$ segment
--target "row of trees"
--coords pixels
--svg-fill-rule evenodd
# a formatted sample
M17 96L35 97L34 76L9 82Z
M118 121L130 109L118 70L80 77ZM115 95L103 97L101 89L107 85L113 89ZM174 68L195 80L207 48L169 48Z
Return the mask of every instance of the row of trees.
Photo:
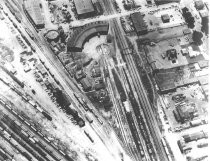
M189 28L193 29L195 27L194 22L195 24L195 20L191 13L190 11L189 13L189 9L186 7L185 6L182 10L183 17L184 17L186 22L187 22Z

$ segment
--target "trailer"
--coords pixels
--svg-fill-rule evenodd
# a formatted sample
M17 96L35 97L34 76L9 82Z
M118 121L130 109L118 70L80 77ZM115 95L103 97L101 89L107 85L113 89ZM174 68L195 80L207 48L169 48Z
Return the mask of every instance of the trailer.
M50 121L52 121L52 117L47 113L48 112L42 111L43 116L49 120Z

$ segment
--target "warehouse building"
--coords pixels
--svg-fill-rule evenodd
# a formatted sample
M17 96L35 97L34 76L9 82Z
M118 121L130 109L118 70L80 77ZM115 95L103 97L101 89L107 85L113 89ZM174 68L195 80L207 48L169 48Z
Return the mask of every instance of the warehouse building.
M140 12L136 12L136 13L131 14L131 19L133 23L135 30L137 34L138 35L142 35L147 33L148 31L147 26L145 22L141 13Z
M93 16L95 13L94 7L92 1L90 0L74 0L75 5L77 13L79 18L85 18Z
M159 5L170 3L175 3L173 2L178 3L181 1L179 0L155 0L155 2L158 6Z
M192 142L192 141L196 141L201 139L209 137L208 136L208 134L206 132L202 131L198 132L197 132L190 134L189 134L182 136L186 144L187 143Z
M34 25L37 29L39 29L44 28L45 24L43 14L42 16L42 11L41 4L40 0L27 0L25 1L24 2L24 11L25 11L27 16L28 16L30 20Z

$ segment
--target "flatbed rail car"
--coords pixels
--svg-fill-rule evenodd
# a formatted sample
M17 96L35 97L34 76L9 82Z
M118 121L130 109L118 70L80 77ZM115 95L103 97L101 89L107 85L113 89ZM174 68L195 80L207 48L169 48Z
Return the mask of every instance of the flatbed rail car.
M93 144L94 142L94 141L89 134L89 132L88 134L85 130L84 132L85 134Z
M29 35L32 40L33 40L35 36L34 35L30 29L26 27L25 26L25 30L28 35Z

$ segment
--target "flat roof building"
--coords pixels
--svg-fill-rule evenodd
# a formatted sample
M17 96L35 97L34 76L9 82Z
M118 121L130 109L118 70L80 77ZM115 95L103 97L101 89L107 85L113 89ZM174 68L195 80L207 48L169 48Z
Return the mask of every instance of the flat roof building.
M136 12L136 13L131 14L131 19L133 23L135 30L138 35L142 35L147 33L148 32L146 23L145 22L141 13L140 12Z
M74 0L75 5L77 13L80 18L84 18L89 17L95 12L93 4L91 0Z
M165 23L170 22L170 18L168 14L165 14L161 15L161 18L164 24Z
M37 29L38 28L44 28L45 24L43 15L42 14L41 4L40 0L28 0L24 1L24 8L28 16L32 22L33 22Z

